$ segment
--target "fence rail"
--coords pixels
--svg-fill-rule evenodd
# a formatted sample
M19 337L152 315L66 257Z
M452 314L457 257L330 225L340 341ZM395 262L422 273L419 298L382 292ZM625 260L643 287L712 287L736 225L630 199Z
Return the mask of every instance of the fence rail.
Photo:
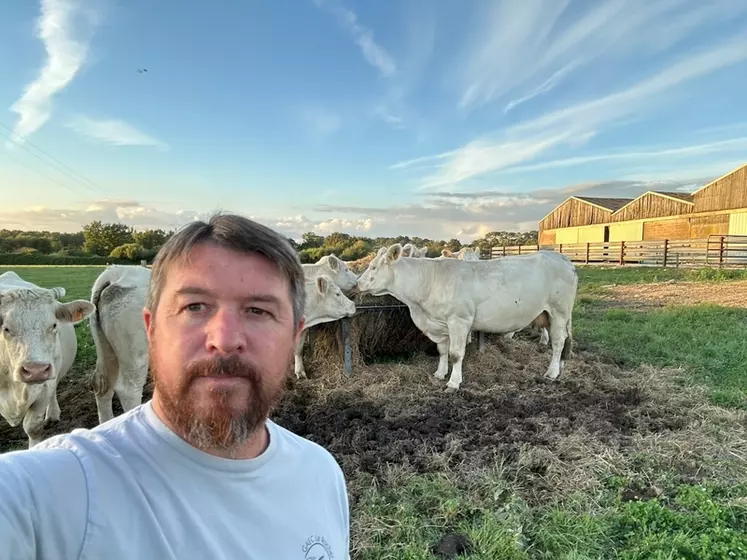
M727 267L747 267L747 235L711 235L707 238L700 239L645 241L594 242L570 244L510 246L492 248L489 258L532 253L541 250L553 250L567 255L572 261L588 264L631 264L645 266L679 267L704 266Z

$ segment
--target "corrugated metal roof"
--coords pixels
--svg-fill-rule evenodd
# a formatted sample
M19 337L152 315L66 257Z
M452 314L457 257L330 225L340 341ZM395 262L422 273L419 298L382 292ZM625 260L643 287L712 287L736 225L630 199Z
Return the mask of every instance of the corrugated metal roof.
M634 199L629 198L617 198L595 197L590 197L576 196L575 198L589 203L594 204L609 210L609 211L614 212Z

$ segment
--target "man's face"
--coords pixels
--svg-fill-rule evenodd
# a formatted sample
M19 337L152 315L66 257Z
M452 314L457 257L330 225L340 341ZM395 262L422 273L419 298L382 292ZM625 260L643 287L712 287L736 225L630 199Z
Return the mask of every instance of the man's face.
M168 272L155 314L145 311L144 316L149 342L150 360L154 384L154 402L165 414L167 422L187 441L200 449L231 450L246 442L262 423L282 392L292 356L303 324L294 325L292 305L288 281L273 262L261 255L239 253L211 244L203 244L192 250L189 262L174 264Z

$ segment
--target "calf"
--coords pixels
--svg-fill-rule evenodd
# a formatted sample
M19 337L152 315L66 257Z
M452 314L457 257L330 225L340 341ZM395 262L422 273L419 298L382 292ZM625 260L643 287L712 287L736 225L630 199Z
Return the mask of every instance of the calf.
M70 369L76 357L77 343L74 325L94 312L94 305L84 300L62 303L57 300L67 292L61 287L45 289L24 280L14 272L10 271L0 275L0 414L13 427L22 422L30 448L41 441L45 423L60 421L60 410L57 398L57 385Z

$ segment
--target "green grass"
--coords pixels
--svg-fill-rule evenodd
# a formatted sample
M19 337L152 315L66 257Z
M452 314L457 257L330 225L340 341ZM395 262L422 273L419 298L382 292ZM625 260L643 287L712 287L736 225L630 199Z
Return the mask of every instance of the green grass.
M445 533L463 534L471 544L465 559L643 560L747 558L747 468L741 477L688 480L668 468L666 450L653 450L649 456L644 449L624 464L612 459L599 459L607 467L590 475L599 478L599 486L545 503L527 503L524 491L507 471L413 473L405 470L384 480L375 480L361 474L348 482L356 488L357 502L352 504L353 528L357 536L354 560L429 560L435 558L433 550ZM643 365L681 368L682 386L698 383L708 386L712 403L725 408L724 414L738 414L734 409L747 408L747 310L708 305L680 306L645 312L614 308L596 297L606 284L629 284L671 280L704 280L722 282L747 278L747 271L579 267L580 287L574 321L576 345L628 370ZM64 286L67 290L66 300L90 297L91 286L104 267L59 267L11 267L24 278L45 287ZM86 323L78 325L79 349L76 372L90 371L96 358ZM623 500L624 490L636 485L659 487L656 497L639 502ZM707 429L732 435L740 426L734 420L724 420L724 426L714 424ZM734 453L744 454L745 445Z

